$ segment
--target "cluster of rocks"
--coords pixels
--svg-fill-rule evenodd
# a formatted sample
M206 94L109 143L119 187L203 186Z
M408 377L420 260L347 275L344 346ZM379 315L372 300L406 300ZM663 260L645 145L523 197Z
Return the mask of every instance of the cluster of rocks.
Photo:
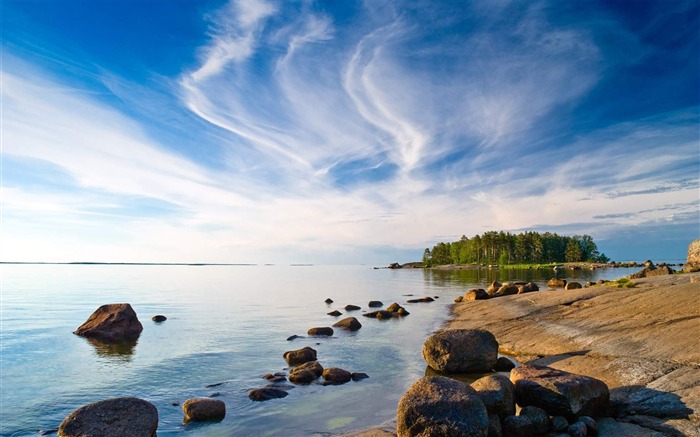
M677 273L668 264L664 263L658 264L660 265L655 265L651 260L647 260L644 264L644 268L640 271L631 275L627 276L630 279L639 279L647 277L660 276L673 274Z
M502 283L498 281L493 281L486 290L480 288L478 289L470 289L462 296L458 296L455 300L455 302L482 300L504 296L528 293L532 292L539 291L539 286L533 282L517 281L507 281Z
M597 435L597 425L593 417L602 417L608 414L610 393L606 384L594 378L553 369L545 366L522 365L511 370L510 378L500 373L491 374L478 379L470 385L446 376L426 376L414 383L399 401L397 419L397 433L399 437L435 435L450 436L479 436L483 437L512 436L522 437L543 435L551 431L567 433L571 436ZM423 347L423 356L429 366L446 374L490 372L497 367L498 342L490 332L483 330L460 330L443 331L428 338ZM516 416L516 404L522 409Z

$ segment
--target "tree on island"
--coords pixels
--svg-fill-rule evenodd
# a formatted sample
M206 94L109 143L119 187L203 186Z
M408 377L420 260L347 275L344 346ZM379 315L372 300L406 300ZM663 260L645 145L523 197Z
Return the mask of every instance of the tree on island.
M546 232L542 234L535 232L526 232L517 234L501 231L491 231L469 238L463 236L457 241L449 243L440 242L431 249L426 248L423 255L423 263L425 267L450 264L488 264L497 263L502 265L513 264L526 264L572 262L608 262L609 258L599 252L595 243L590 235L561 236L555 233Z

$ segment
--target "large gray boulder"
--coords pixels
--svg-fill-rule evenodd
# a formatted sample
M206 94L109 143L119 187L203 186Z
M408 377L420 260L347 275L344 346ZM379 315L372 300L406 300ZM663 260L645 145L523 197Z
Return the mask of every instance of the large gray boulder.
M210 421L220 421L224 419L226 412L225 403L220 400L209 398L194 398L186 400L183 404L184 423Z
M453 437L487 437L489 426L489 420L486 408L474 389L463 383L450 378L439 376L426 376L414 383L399 401L397 415L397 437L430 436Z
M489 414L496 414L502 419L508 416L515 415L515 395L514 386L510 379L504 375L500 374L494 374L483 377L475 381L470 385L474 388L484 404Z
M442 331L429 337L424 343L422 351L423 356L428 365L438 371L449 373L475 373L492 371L497 361L498 343L495 338L490 332L482 330L456 329Z
M529 365L524 364L512 370L510 378L515 387L516 401L521 407L532 405L542 408L551 416L560 415L572 419L578 416L605 416L608 410L610 393L608 387L603 381L587 376L575 374L543 366Z
M123 397L104 400L86 405L70 413L59 426L58 437L121 437L125 436L142 437L152 437L156 436L158 421L158 411L154 405L144 400L131 397Z
M132 341L137 339L142 331L143 327L131 305L127 303L122 303L118 304L109 304L103 305L93 312L90 316L73 334L96 339L105 342L111 342Z

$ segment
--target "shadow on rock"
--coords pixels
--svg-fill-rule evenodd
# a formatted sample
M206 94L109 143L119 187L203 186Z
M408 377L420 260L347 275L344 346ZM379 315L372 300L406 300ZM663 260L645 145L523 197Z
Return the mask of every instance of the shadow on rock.
M632 423L664 433L664 435L681 437L687 435L683 430L677 429L675 425L665 423L675 419L690 419L695 411L688 407L677 394L653 389L642 386L625 386L611 390L611 404L613 416L618 420Z
M545 366L551 366L551 364L568 359L572 356L584 356L588 354L592 350L582 350L578 351L575 351L563 353L562 354L552 355L537 359L530 363Z

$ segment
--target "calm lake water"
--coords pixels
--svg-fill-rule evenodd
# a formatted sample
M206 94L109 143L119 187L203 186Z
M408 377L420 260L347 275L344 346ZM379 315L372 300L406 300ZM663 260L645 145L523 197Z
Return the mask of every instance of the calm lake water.
M36 435L56 428L67 414L84 404L112 397L136 396L156 404L160 416L158 436L290 436L330 435L380 424L395 417L398 398L427 370L420 351L426 337L443 326L455 297L476 286L485 288L492 279L534 280L543 288L552 271L441 271L372 269L368 266L140 266L111 265L1 265L0 372L0 436ZM264 386L263 374L287 370L282 353L308 345L317 350L320 364L368 374L371 378L338 386L295 386L286 398L261 402L249 401L247 391ZM71 333L101 304L130 302L145 327L135 347L117 350L92 343ZM347 304L360 305L365 312L369 300L403 304L411 314L405 318L382 321L360 317L361 311L348 313L357 317L364 327L353 333L336 330L334 337L285 340L292 334L305 335L309 327L329 326L339 319L325 313L342 308ZM227 404L226 418L221 422L183 426L181 404L188 398L216 395ZM582 281L618 278L639 269L566 270L561 277ZM409 296L440 296L433 303L405 304ZM168 321L157 325L149 319L156 314L166 314ZM330 305L323 303L328 296L336 302Z

